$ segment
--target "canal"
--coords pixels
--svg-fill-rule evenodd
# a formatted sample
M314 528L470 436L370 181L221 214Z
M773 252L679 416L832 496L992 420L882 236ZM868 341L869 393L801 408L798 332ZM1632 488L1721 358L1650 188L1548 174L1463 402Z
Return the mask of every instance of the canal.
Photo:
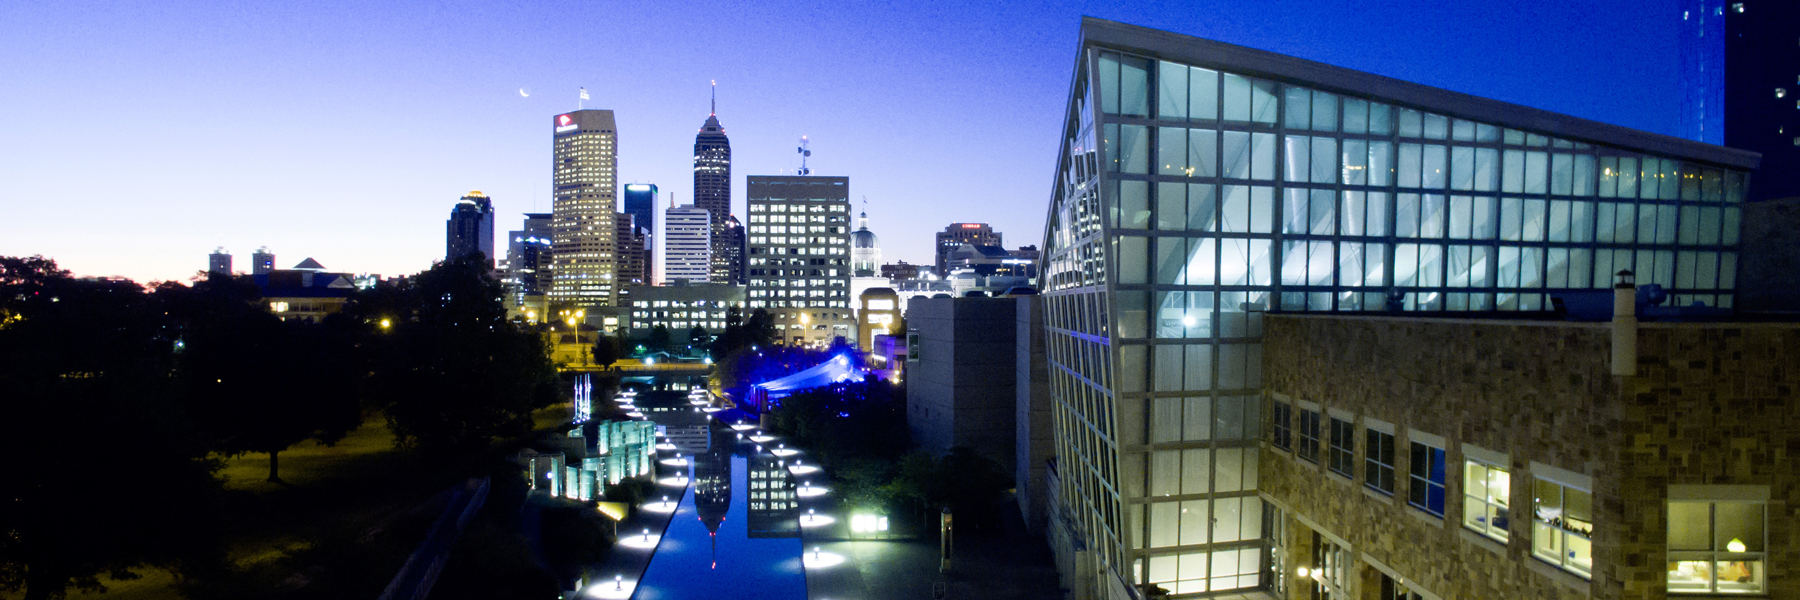
M637 403L647 417L664 426L689 462L691 486L683 496L634 597L640 600L717 597L750 600L801 600L807 597L798 518L798 504L785 462L741 433L710 418L689 404L685 390L643 391Z

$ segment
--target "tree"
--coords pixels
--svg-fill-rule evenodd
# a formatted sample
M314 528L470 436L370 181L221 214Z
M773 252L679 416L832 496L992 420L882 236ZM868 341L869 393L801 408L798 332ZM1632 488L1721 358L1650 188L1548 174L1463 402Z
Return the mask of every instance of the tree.
M650 352L668 352L673 344L673 340L669 330L666 326L658 324L653 327L649 336L644 345L647 347Z
M0 257L0 391L0 437L8 461L0 482L0 591L23 591L27 600L62 598L68 589L101 590L100 575L129 580L135 567L155 564L192 577L221 557L213 514L219 488L204 440L187 419L172 372L177 346L162 316L142 288L131 282L75 280L47 259Z
M699 348L704 349L708 347L712 341L712 337L706 329L698 325L694 325L688 332L688 343L691 348Z
M377 339L371 387L401 445L439 450L466 451L478 450L496 438L524 435L532 429L531 411L556 403L560 397L554 369L542 338L506 320L500 284L488 274L485 264L465 259L441 263L418 275L412 285L403 289L405 311L414 317L397 322Z
M166 282L154 294L184 342L175 373L183 384L185 404L213 448L222 454L265 453L269 458L268 481L279 482L279 452L310 438L331 445L362 423L359 393L366 368L359 360L354 338L347 331L309 322L281 320L262 308L258 288L246 281L215 273L191 288Z
M602 366L610 365L620 359L622 354L619 344L619 340L601 333L596 335L592 353L592 357L594 364Z

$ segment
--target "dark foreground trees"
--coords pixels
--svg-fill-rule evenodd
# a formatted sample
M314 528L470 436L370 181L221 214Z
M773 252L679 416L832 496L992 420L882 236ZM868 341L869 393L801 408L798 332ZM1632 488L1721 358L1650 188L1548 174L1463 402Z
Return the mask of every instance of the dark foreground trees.
M166 322L144 290L133 282L77 281L45 259L0 257L0 391L0 449L8 466L0 480L0 590L24 590L27 600L59 598L70 588L100 590L100 575L131 579L130 568L146 564L163 566L185 576L205 570L217 555L210 516L218 484L205 440L186 417L177 380L171 375L176 359L176 340L166 335Z
M0 449L7 467L0 471L0 592L22 591L28 600L59 598L70 589L99 589L103 578L132 579L132 568L159 566L176 575L185 591L233 587L244 574L225 559L221 515L251 514L244 506L222 503L216 456L250 452L270 454L270 479L279 479L278 454L306 438L330 443L360 423L364 408L383 410L401 443L427 451L447 473L464 467L453 460L500 437L531 431L531 411L558 399L553 367L538 336L505 322L498 283L472 262L441 265L405 284L358 292L345 312L318 324L281 321L268 313L253 284L228 278L159 285L153 294L131 282L75 279L43 258L0 257ZM260 588L233 597L267 593Z
M341 323L325 324L281 320L263 308L258 289L251 283L215 273L191 287L164 283L155 295L182 345L175 376L183 386L188 411L216 451L228 455L257 452L269 455L269 482L279 482L279 453L309 438L330 445L363 422L360 399L366 368L353 330Z
M392 324L371 340L373 404L381 408L402 444L430 451L466 452L481 449L496 438L522 435L532 430L531 411L555 403L559 397L555 371L541 337L505 319L500 283L487 274L485 265L469 259L442 263L419 275L384 306L348 309L346 317L368 321L389 319ZM371 309L397 312L394 316L372 314Z

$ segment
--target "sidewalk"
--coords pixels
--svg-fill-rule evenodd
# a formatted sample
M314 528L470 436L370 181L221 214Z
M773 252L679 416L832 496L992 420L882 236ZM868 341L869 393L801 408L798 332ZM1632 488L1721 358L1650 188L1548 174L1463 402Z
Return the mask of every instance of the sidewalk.
M633 514L617 524L618 537L606 560L585 568L585 586L574 594L565 594L564 599L583 598L603 598L623 600L631 597L653 558L656 550L675 513L675 509L692 486L692 479L688 477L688 466L671 466L660 464L660 457L655 464L654 488L649 499ZM665 485L662 480L679 475L686 480L683 485ZM667 503L662 502L666 495Z
M948 600L970 599L1031 600L1062 598L1052 556L1044 538L1026 532L1016 504L1008 502L1002 510L1002 531L956 535L950 572L940 573L940 552L935 532L929 532L921 539L887 540L850 540L850 516L840 511L836 492L801 498L800 514L809 600L934 600L934 585L942 582ZM831 517L832 523L808 526L808 509L820 518ZM809 479L818 484L823 478L816 474L812 477L796 477L796 483Z

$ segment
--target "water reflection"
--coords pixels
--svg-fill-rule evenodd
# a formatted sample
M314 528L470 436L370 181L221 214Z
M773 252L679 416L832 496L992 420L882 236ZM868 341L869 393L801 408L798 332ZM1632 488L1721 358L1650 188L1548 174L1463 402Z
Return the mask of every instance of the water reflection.
M734 430L723 425L708 425L705 450L691 455L693 493L684 495L634 598L642 600L713 597L753 600L798 600L806 597L804 565L797 524L798 508L794 485L781 459L749 442L739 440ZM694 418L706 419L706 414L693 412L684 393L645 391L637 400L651 419L670 428L695 426Z

